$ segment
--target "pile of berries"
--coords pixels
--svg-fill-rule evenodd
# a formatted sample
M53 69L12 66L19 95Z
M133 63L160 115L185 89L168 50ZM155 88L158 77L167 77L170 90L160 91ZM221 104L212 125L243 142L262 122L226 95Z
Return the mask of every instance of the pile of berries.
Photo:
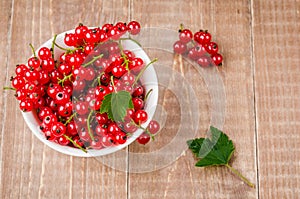
M212 37L210 33L206 30L205 31L201 30L193 34L191 30L187 29L184 29L182 25L179 31L179 40L174 43L173 48L175 53L180 54L181 54L196 62L202 67L206 67L214 65L219 66L223 65L222 64L223 59L222 55L218 52L219 49L217 43L211 41Z
M16 75L11 78L11 84L22 112L35 111L40 121L40 128L47 139L61 145L79 148L85 151L89 149L101 149L115 145L124 144L130 135L141 127L145 132L136 140L142 144L146 144L154 134L159 131L159 123L153 119L145 129L140 126L147 121L148 117L147 113L144 109L148 94L139 78L147 66L142 59L129 50L124 50L122 46L122 40L129 39L140 32L140 24L134 20L129 23L119 22L115 24L105 24L101 27L90 28L82 24L78 25L73 32L65 34L64 43L68 48L61 47L56 42L56 35L54 38L52 48L43 47L38 50L36 54L32 46L33 57L29 58L27 64L17 65L15 71ZM124 91L130 93L133 108L127 108L125 117L120 121L114 121L105 111L101 111L102 102L109 93ZM63 51L59 54L54 52L54 46ZM121 36L126 34L130 35L126 38Z

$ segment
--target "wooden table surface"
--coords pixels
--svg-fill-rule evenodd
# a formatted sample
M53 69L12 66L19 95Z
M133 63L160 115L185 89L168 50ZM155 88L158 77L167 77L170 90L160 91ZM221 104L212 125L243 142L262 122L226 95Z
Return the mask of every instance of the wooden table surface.
M135 20L140 21L143 27L164 28L175 31L181 22L195 32L200 28L209 30L218 44L225 60L222 68L214 74L220 78L224 91L225 99L214 99L225 108L221 120L220 126L234 141L236 148L232 164L235 168L256 184L256 188L250 188L224 167L194 168L195 160L190 152L184 148L177 157L168 159L173 152L166 150L157 158L148 154L154 154L177 137L176 131L180 122L180 104L171 92L165 90L160 93L160 101L161 109L168 113L164 125L156 140L145 147L134 143L120 153L112 154L104 158L87 158L73 157L59 153L40 142L31 132L25 123L12 92L1 91L0 105L1 109L0 120L1 131L0 136L0 198L50 198L114 198L118 199L129 198L151 198L155 199L166 198L226 198L230 199L253 198L300 198L300 72L299 68L300 58L300 0L229 0L225 1L213 0L176 0L172 1L152 0L89 1L73 0L62 1L54 0L0 0L0 41L1 85L8 85L16 64L24 63L31 54L29 43L38 46L56 34L73 28L80 22L90 26L98 26L107 23ZM212 104L211 88L205 86L205 77L195 75L190 81L198 99L199 110L193 110L200 113L197 132L186 132L186 134L204 136L212 121L214 108ZM179 60L172 67L182 73L195 70ZM167 86L178 83L174 75ZM143 160L138 154L149 158ZM137 166L147 164L149 168ZM164 162L164 154L169 162Z

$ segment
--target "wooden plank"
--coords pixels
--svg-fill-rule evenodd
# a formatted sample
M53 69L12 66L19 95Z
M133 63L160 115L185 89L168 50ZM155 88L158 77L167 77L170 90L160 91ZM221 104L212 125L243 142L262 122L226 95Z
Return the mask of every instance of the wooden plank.
M224 66L219 72L225 85L226 101L221 100L217 103L225 103L226 108L225 123L223 129L235 141L236 149L233 164L238 170L255 183L256 179L255 136L253 78L253 71L251 59L251 29L249 25L251 21L249 1L174 1L170 2L154 0L133 2L132 18L141 21L142 26L151 27L169 28L173 30L177 30L181 22L194 31L201 29L208 29L212 34L214 39L220 46L220 50L225 57ZM136 198L258 198L256 189L251 189L224 168L209 168L203 169L194 167L195 160L189 151L183 151L177 160L162 168L140 173L129 173L129 198ZM177 107L179 102L172 94L162 89L160 102L163 108L168 111L168 118L162 131L155 141L144 147L134 144L130 146L129 163L129 172L133 168L143 165L145 161L155 168L164 158L160 151L163 146L167 145L177 136L176 131L179 126L180 118ZM209 92L205 86L202 75L195 73L194 79L191 79L191 85L198 95L201 118L199 122L199 131L190 135L204 136L209 126L211 111ZM183 73L178 59L173 68L185 75L194 69L186 63L183 64ZM140 153L147 157L148 153L155 153L162 156L162 158L150 160L140 158L140 163L134 157ZM160 79L169 75L169 87L180 82L170 74L159 74ZM173 152L166 151L165 158ZM164 59L173 59L166 56L161 59L168 62ZM168 35L163 35L166 39L170 39ZM188 123L185 128L189 130Z
M300 40L299 36L300 28L299 1L253 1L253 19L255 63L255 84L257 115L258 150L259 176L259 195L263 198L298 198L300 194L300 166L299 162L300 156L299 150L300 142L299 136L300 120L300 73L298 67L300 60Z
M0 52L0 60L2 73L0 81L1 85L9 85L10 87L10 80L9 82L10 77L8 71L9 62L10 56L8 52L10 51L10 44L11 28L12 24L11 20L12 12L12 3L8 1L0 1L0 23L2 27L0 33L0 37L3 38L7 38L5 39L1 39L0 42L0 47L1 45ZM6 102L10 91L3 91L1 88L0 108L1 106L0 117L0 126L1 130L0 137L0 195L2 198L6 198L2 196L8 195L5 193L5 189L3 175L3 168L5 156L3 147L1 147L3 145L4 139L3 133L5 130L3 121L6 116L6 109L4 105Z
M30 131L24 122L13 94L5 94L5 98L1 98L1 120L1 189L2 191L0 198L127 198L126 189L127 175L125 172L116 170L111 166L106 166L96 159L92 158L83 158L71 157L59 153L42 144ZM96 1L89 3L80 0L64 1L37 1L15 0L13 5L8 1L1 1L1 38L9 38L0 41L2 46L9 46L6 48L1 48L1 63L8 63L1 66L8 73L3 80L1 75L1 83L6 84L10 82L6 79L14 73L14 65L26 62L31 53L28 45L30 42L37 47L57 33L74 28L80 22L90 26L97 26L105 22L115 22L119 20L127 20L129 16L129 5L128 1ZM11 13L13 18L12 23L9 19ZM127 165L126 161L117 163ZM11 39L10 36L10 25L11 27ZM113 160L114 155L110 156Z

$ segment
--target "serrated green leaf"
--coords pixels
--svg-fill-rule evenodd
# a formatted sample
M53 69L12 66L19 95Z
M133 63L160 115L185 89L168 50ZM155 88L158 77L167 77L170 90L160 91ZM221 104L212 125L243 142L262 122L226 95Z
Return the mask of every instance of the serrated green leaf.
M100 113L107 113L109 119L111 119L114 121L123 121L125 116L126 116L127 110L129 108L133 108L133 105L132 98L129 92L125 91L117 91L119 92L114 92L109 94L105 96L102 102L101 108L100 109Z
M113 115L111 109L111 103L112 93L105 95L100 108L100 113L107 113L109 119L112 119L113 117Z
M192 151L194 155L196 155L197 158L199 153L199 152L201 148L201 146L204 140L204 138L195 138L197 139L189 140L187 142L188 146L191 151Z
M196 157L200 159L195 165L199 167L224 165L228 164L233 153L235 149L232 141L230 140L229 140L228 136L218 129L214 127L211 127L210 130L211 134L211 138L197 138L193 140L188 140L188 145L189 147L196 156Z

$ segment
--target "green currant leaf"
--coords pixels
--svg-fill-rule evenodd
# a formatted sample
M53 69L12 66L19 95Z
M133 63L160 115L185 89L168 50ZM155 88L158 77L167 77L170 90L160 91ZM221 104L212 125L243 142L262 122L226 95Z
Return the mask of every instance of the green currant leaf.
M124 117L126 116L127 110L127 109L135 107L133 105L132 98L129 92L125 91L118 91L120 92L115 92L105 95L104 100L103 98L102 104L100 109L100 113L107 113L109 119L111 119L114 121L124 121Z
M230 160L233 153L235 149L232 140L229 140L228 136L221 131L216 128L211 126L210 129L211 134L211 138L197 138L193 140L189 140L187 143L192 152L194 153L196 157L200 159L196 164L197 167L214 166L223 165L227 165Z
M230 171L236 175L242 180L249 186L253 188L256 186L252 183L237 170L230 166L229 162L235 149L232 140L230 140L226 134L216 128L211 126L210 128L211 138L197 138L186 141L189 148L199 161L194 165L198 167L215 166L223 166L227 167Z

